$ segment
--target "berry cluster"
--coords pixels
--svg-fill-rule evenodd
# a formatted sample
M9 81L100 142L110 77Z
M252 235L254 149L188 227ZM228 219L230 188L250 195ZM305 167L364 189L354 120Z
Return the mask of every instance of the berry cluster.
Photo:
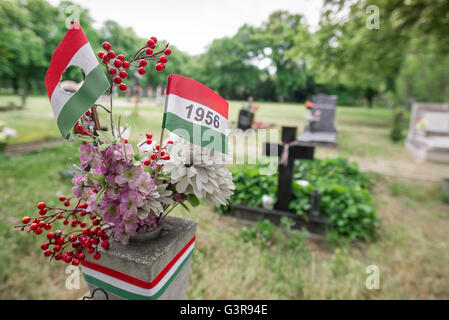
M136 67L139 74L144 75L146 71L145 67L147 67L149 61L154 61L156 63L155 68L157 71L161 71L165 69L165 65L168 60L167 56L171 55L171 50L168 43L165 45L164 49L156 52L152 52L156 47L157 39L155 36L150 38L145 46L139 49L128 62L123 54L116 54L111 48L111 44L108 42L103 42L102 47L107 52L99 51L98 56L106 66L112 84L118 85L120 90L124 91L127 89L127 85L122 81L127 78L128 74L125 70L129 69L131 67Z
M168 144L173 144L173 141L169 140L166 145L161 147L159 144L157 144L153 146L152 143L153 143L152 139L153 135L151 133L147 133L146 136L146 140L145 140L138 145L139 148L146 144L147 145L151 146L152 148L151 152L148 152L148 156L146 156L147 153L144 154L143 162L142 162L144 166L159 167L163 167L163 163L157 162L160 160L170 160L170 156L167 152L167 148ZM126 140L125 143L127 143Z
M61 194L59 200L65 208L49 207L45 202L39 202L37 206L39 217L32 218L27 216L22 218L22 225L15 226L16 229L38 235L42 234L44 230L48 231L46 235L46 242L42 243L41 247L45 256L66 262L76 266L86 257L84 253L93 254L93 259L100 259L101 255L98 251L100 246L105 249L109 249L109 237L107 233L110 226L99 217L87 210L88 206L86 202L82 203L79 199L74 208L70 209L71 203L71 199ZM69 226L74 229L66 233L60 230L50 231L57 220L62 220L64 225ZM88 216L91 219L83 219Z
M95 126L93 122L92 114L90 110L89 110L85 112L85 114L81 117L80 121L76 122L74 127L76 133L81 135L88 136L92 136L92 132L94 132Z

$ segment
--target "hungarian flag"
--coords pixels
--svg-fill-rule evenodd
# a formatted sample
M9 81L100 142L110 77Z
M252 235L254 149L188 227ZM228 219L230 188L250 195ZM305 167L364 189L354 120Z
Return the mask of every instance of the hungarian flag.
M181 137L187 140L191 143L223 153L227 153L228 130L228 114L229 106L228 102L206 86L192 79L179 75L169 75L167 87L165 109L162 127L166 128Z
M77 121L96 101L110 86L110 83L98 62L96 57L87 39L78 22L73 22L71 26L58 46L53 54L50 65L47 71L45 79L46 88L57 124L61 133L64 138L68 138L71 130ZM71 93L63 90L60 85L60 81L63 73L69 66L76 66L80 67L85 77L83 84L76 93Z

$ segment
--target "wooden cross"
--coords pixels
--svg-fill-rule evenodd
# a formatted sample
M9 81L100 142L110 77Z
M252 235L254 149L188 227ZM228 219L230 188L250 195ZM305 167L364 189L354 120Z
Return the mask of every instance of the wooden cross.
M297 127L282 127L282 134L281 143L277 144L273 143L265 143L263 147L263 154L267 156L278 156L280 159L278 170L278 181L277 202L274 208L277 210L288 211L289 205L291 198L294 163L294 159L305 159L314 160L314 145L296 142L297 131Z

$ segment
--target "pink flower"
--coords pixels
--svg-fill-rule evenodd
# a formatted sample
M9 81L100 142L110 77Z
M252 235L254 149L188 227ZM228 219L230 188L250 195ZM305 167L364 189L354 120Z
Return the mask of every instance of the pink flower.
M88 143L85 143L80 146L78 150L80 152L80 156L81 166L83 169L89 166L93 168L96 168L100 166L101 162L101 156L99 152L98 153L98 148Z

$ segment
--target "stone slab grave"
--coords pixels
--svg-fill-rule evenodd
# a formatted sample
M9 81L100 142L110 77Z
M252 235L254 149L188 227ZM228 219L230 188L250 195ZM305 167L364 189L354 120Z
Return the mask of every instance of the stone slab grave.
M449 163L449 104L425 103L414 103L412 107L412 112L409 129L406 142L406 148L420 161L425 161Z
M306 143L311 143L318 146L336 146L337 131L335 125L335 112L338 96L334 95L317 94L312 97L313 106L311 109L311 113L307 119L309 122L304 131L297 139L298 141Z
M278 179L277 202L272 210L260 207L253 207L236 203L232 207L232 214L236 217L248 220L256 221L262 219L267 219L276 224L280 224L281 218L286 217L292 219L295 223L294 228L306 227L310 231L316 233L323 233L326 222L324 218L319 215L309 213L306 219L292 212L288 211L292 193L292 185L294 165L295 159L302 159L313 160L315 146L310 144L303 143L296 141L297 131L297 127L282 127L282 138L281 143L265 143L263 146L263 154L269 156L276 156L280 158L278 169Z
M88 285L91 296L87 299L102 300L119 300L123 299L138 300L171 300L186 299L190 270L191 259L195 243L196 222L189 220L175 217L167 216L161 233L152 239L145 238L131 240L126 246L113 240L109 249L105 250L101 248L101 259L95 261L91 255L86 253L86 259L82 263L81 269L85 280Z

